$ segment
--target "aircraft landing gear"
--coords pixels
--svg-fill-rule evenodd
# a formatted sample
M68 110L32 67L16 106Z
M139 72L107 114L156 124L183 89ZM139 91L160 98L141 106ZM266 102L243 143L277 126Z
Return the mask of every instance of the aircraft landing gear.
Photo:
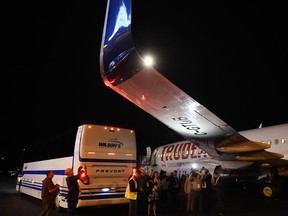
M279 194L279 188L276 186L270 183L264 183L261 187L261 191L263 196L265 197L263 198L268 198L268 199L277 197Z

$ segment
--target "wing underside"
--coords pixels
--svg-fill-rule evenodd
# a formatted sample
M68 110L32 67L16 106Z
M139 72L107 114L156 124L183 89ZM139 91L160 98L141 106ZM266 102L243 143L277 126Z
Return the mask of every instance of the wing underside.
M100 55L100 65L101 73L104 83L112 89L148 113L188 140L190 140L213 157L214 156L220 159L226 157L230 159L242 161L246 160L251 161L255 160L272 159L277 159L282 157L282 155L271 153L265 151L269 146L265 144L249 140L240 134L227 124L172 83L154 68L145 66L142 59L138 54L133 44L131 33L132 2L129 0L120 1L110 0L107 4L107 8ZM213 147L212 149L209 140L213 140Z

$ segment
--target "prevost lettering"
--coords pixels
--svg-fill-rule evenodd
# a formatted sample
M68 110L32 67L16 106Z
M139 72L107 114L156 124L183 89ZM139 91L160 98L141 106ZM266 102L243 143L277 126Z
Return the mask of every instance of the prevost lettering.
M180 160L191 159L195 158L208 157L208 154L204 151L201 149L200 149L194 144L190 142L185 142L183 143L173 144L166 146L164 146L162 151L161 154L161 161L166 161L171 160L169 161L176 160Z
M126 171L122 169L98 169L97 168L96 173L123 173Z

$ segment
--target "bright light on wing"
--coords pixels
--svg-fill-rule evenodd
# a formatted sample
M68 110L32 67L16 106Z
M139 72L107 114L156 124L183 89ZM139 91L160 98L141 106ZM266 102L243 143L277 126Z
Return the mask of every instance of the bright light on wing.
M153 63L153 58L150 56L146 56L144 59L144 64L147 66L151 66Z

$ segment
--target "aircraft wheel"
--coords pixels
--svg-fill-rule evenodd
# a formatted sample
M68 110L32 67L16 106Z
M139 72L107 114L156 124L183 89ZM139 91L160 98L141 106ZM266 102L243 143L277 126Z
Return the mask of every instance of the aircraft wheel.
M277 196L279 192L279 189L273 185L271 184L264 184L262 187L262 195L266 198L273 198Z

